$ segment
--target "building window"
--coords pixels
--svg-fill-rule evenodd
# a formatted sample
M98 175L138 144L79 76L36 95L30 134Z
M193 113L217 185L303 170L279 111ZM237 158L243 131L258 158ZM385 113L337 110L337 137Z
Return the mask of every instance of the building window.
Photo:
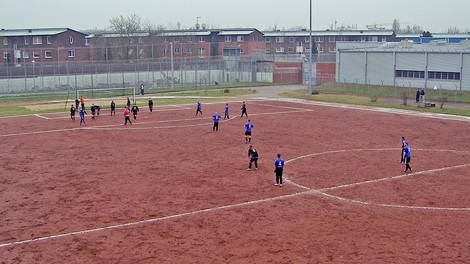
M198 52L199 58L204 58L205 56L205 49L203 48L199 48L199 51Z
M42 44L42 36L34 36L33 39L33 45L38 45Z
M35 59L39 59L40 57L40 56L39 52L35 51L33 51L33 58Z
M188 43L192 43L193 42L193 38L191 37L187 37L187 41Z
M205 42L205 37L203 36L199 36L198 38L198 42Z
M180 37L175 37L175 42L180 42L181 41Z
M52 58L52 51L48 50L46 51L45 52L45 58Z
M298 47L302 47L303 45L304 44L300 41L298 41L296 45Z
M288 47L288 53L292 54L293 52L294 54L294 49L292 47Z
M270 48L266 48L265 51L266 54L270 54L271 53L271 49Z
M324 41L324 37L316 37L315 36L314 41L318 43L323 43Z
M4 60L7 60L9 56L9 53L7 52L3 52L3 56Z
M75 56L75 50L68 50L68 57L70 58L74 58Z
M284 53L284 47L276 47L276 53Z
M180 48L174 48L174 54L179 54L180 52Z
M70 36L69 39L69 43L72 44L74 43L74 40L72 36Z
M307 43L311 42L310 41L310 37L305 37L305 38L304 42Z
M266 37L265 39L265 43L271 43L271 37Z
M187 54L191 54L190 55L193 53L193 49L192 48L188 48L187 50Z
M52 44L51 36L47 36L46 39L46 43L48 44Z
M338 41L347 41L346 38L347 37L341 36L343 37L339 37Z
M366 42L366 37L365 36L361 36L361 42Z
M8 45L8 38L7 37L3 37L3 45Z
M29 51L23 51L23 58L25 59L29 59L30 57Z
M231 42L231 36L225 36L225 40L224 38L225 42Z
M289 37L289 43L294 43L295 40L294 37Z
M329 47L329 52L332 53L336 52L336 48L334 47Z
M386 36L382 36L382 42L387 42L387 37Z
M85 46L89 46L90 44L90 39L85 39Z
M276 37L276 43L284 43L284 37Z
M400 78L411 78L420 79L424 79L424 71L420 71L404 70L396 70L395 73L395 77Z
M447 80L460 80L460 73L458 72L445 72L429 71L428 74L428 79L432 79Z
M335 42L335 37L334 36L330 36L328 39L329 42Z
M29 38L27 37L24 38L24 43L25 45L29 45Z
M378 37L376 36L369 36L368 39L369 42L378 42Z
M318 44L317 49L319 53L323 53L323 46L319 45Z
M244 41L244 37L242 36L237 36L237 42L243 42Z

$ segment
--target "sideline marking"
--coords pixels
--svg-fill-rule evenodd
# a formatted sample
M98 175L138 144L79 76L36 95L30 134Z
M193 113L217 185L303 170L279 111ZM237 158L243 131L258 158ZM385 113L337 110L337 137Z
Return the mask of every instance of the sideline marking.
M43 119L50 120L50 118L43 116L42 116L38 114L34 114L34 116L38 117Z
M304 190L291 194L273 197L240 203L216 207L197 210L173 215L154 218L121 224L96 228L49 236L0 244L0 248L36 242L77 235L81 235L91 233L108 230L120 229L127 227L145 224L192 215L228 209L267 202L285 199L308 194L318 194L345 202L367 205L386 207L408 209L432 210L449 211L470 211L470 208L450 208L434 207L412 206L399 205L376 203L349 199L329 194L324 191L353 187L360 185L402 178L438 171L442 171L456 168L469 167L470 163L455 166L439 168L435 169L408 174L382 178L380 179L370 180L318 189L313 189L296 183L286 177L285 181ZM285 161L288 163L304 158L318 155L322 155L326 153L339 153L353 151L365 151L362 149L354 149L350 150L342 150L330 151L322 153L315 153L301 156ZM395 151L401 148L384 148L380 149L368 149L368 151L374 150L378 151L389 150ZM469 151L449 150L439 150L443 151L469 154ZM438 150L415 149L423 151L440 151Z

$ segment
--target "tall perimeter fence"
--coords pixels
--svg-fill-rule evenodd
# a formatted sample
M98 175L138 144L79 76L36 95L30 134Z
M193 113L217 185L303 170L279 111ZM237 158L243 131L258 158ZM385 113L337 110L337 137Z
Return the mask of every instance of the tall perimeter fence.
M18 66L0 65L0 95L45 92L67 92L88 89L118 88L137 87L144 85L145 89L153 89L188 86L201 87L210 85L242 82L247 83L273 83L274 63L270 61L239 57L222 57L213 59L175 60L166 59L152 60L145 60L130 62L123 61L103 62L96 63L92 62L70 62L49 64L37 63L25 63Z

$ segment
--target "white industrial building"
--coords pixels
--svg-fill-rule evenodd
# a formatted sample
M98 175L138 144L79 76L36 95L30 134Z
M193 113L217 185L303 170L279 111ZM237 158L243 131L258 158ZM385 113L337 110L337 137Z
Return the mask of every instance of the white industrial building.
M453 44L442 41L433 41L428 44L418 44L408 41L378 44L368 43L338 43L336 66L336 82L343 83L351 83L421 88L434 88L452 90L465 90L470 91L470 40L464 40L457 44Z

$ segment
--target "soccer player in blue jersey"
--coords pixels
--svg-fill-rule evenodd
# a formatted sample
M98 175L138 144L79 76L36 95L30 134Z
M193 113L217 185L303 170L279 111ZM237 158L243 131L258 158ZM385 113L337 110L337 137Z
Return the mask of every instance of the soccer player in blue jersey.
M405 143L405 147L403 148L403 152L404 160L406 167L404 171L406 173L408 170L408 168L411 173L412 171L412 169L409 164L411 159L411 149L408 143Z
M254 161L255 167L255 169L258 170L258 163L257 163L259 156L259 154L255 148L254 148L250 145L248 152L248 156L250 159L249 165L247 169L249 171L253 170L252 169L252 164Z
M201 113L202 116L202 106L199 100L197 103L197 108L196 115L197 117L198 113Z
M252 132L253 125L249 119L248 121L245 125L245 139L246 143L251 142Z
M226 103L225 108L224 115L224 119L230 119L229 116L229 108L228 103Z
M404 156L404 149L407 142L405 138L406 137L402 137L402 143L401 148L402 146L401 153L401 164L404 164L405 163Z
M282 181L283 183L282 177L284 164L284 160L281 158L281 154L277 154L277 158L275 161L275 170L274 170L276 177L276 181L275 185L278 186L282 186Z
M86 108L81 108L79 112L80 118L80 127L82 124L83 123L86 127L85 116L87 113L85 109Z
M213 120L213 132L219 131L218 130L219 121L221 117L217 112L212 116Z

